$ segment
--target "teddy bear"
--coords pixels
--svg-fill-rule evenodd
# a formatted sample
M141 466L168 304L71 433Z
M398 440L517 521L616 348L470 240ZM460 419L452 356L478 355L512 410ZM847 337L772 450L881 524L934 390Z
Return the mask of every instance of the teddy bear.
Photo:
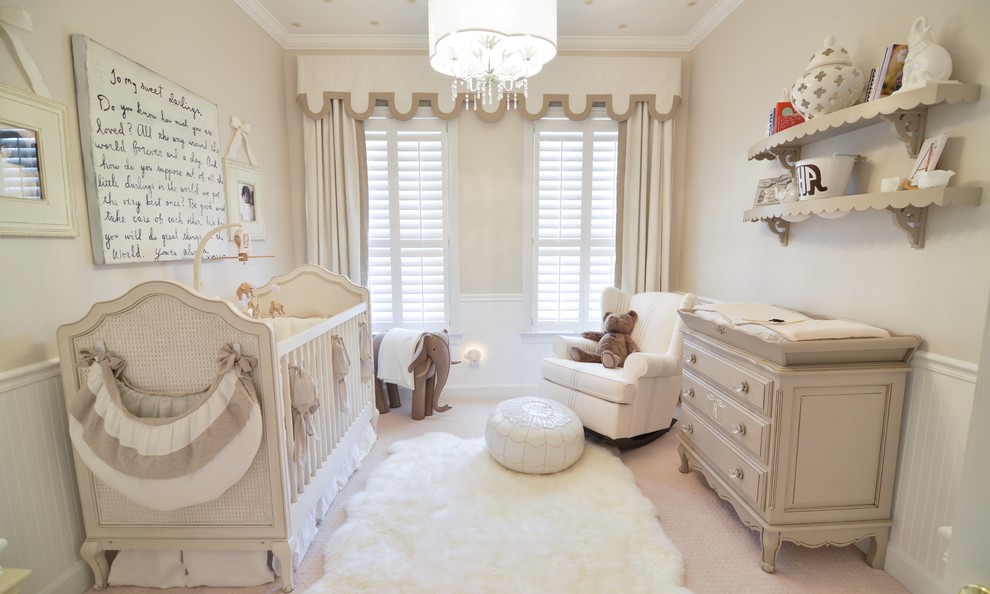
M626 313L617 313L607 312L604 316L604 332L587 331L582 333L582 337L599 342L594 352L572 346L569 353L572 359L583 362L597 362L610 369L623 366L625 360L629 354L641 351L630 335L638 319L637 311L631 310Z

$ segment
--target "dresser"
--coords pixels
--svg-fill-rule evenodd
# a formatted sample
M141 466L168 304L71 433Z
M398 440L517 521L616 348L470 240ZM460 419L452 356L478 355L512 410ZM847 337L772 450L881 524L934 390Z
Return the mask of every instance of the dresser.
M783 539L808 547L849 545L865 538L872 539L866 561L875 568L883 568L891 523L891 505L908 359L920 341L917 337L806 342L831 344L794 344L794 351L720 325L681 313L687 324L684 336L684 363L679 440L680 472L700 471L718 495L732 504L741 520L762 535L762 570L774 573L776 556Z

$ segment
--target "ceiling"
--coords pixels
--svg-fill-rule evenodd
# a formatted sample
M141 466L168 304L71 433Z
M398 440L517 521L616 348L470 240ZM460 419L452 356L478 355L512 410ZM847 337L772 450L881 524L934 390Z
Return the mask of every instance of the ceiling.
M427 50L428 0L233 0L285 49L352 49ZM743 0L557 0L558 24L558 46L560 50L651 51L689 51L720 23Z

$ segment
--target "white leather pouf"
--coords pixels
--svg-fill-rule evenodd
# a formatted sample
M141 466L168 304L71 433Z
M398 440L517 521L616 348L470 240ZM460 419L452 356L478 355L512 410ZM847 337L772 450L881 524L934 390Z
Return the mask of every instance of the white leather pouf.
M503 401L497 405L488 419L486 429L486 442L491 456L505 467L518 472L534 474L547 474L561 471L569 467L579 459L584 450L584 434L582 422L573 411L559 402L537 397L521 397Z

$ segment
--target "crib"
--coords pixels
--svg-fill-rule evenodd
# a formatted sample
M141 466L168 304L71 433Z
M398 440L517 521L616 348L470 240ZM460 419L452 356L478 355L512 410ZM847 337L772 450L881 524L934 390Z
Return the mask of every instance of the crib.
M111 353L126 363L127 381L150 394L183 394L201 391L217 373L217 347L229 344L238 354L258 360L249 374L256 390L256 406L260 404L261 436L256 455L235 484L211 500L168 510L145 506L122 494L94 473L74 446L75 469L86 536L80 552L94 573L96 590L108 585L108 551L254 551L273 556L286 592L293 590L293 572L302 559L329 504L375 442L374 424L377 418L371 381L369 291L318 266L303 265L254 290L262 312L267 312L273 299L284 305L285 317L252 320L226 301L206 297L184 285L169 281L144 282L117 299L96 304L82 320L58 328L58 349L67 408L87 381L92 369L77 365L81 353ZM304 368L317 389L320 405L311 416L313 435L305 435L303 456L294 438L291 375ZM343 343L351 368L345 377L334 376L333 342Z

